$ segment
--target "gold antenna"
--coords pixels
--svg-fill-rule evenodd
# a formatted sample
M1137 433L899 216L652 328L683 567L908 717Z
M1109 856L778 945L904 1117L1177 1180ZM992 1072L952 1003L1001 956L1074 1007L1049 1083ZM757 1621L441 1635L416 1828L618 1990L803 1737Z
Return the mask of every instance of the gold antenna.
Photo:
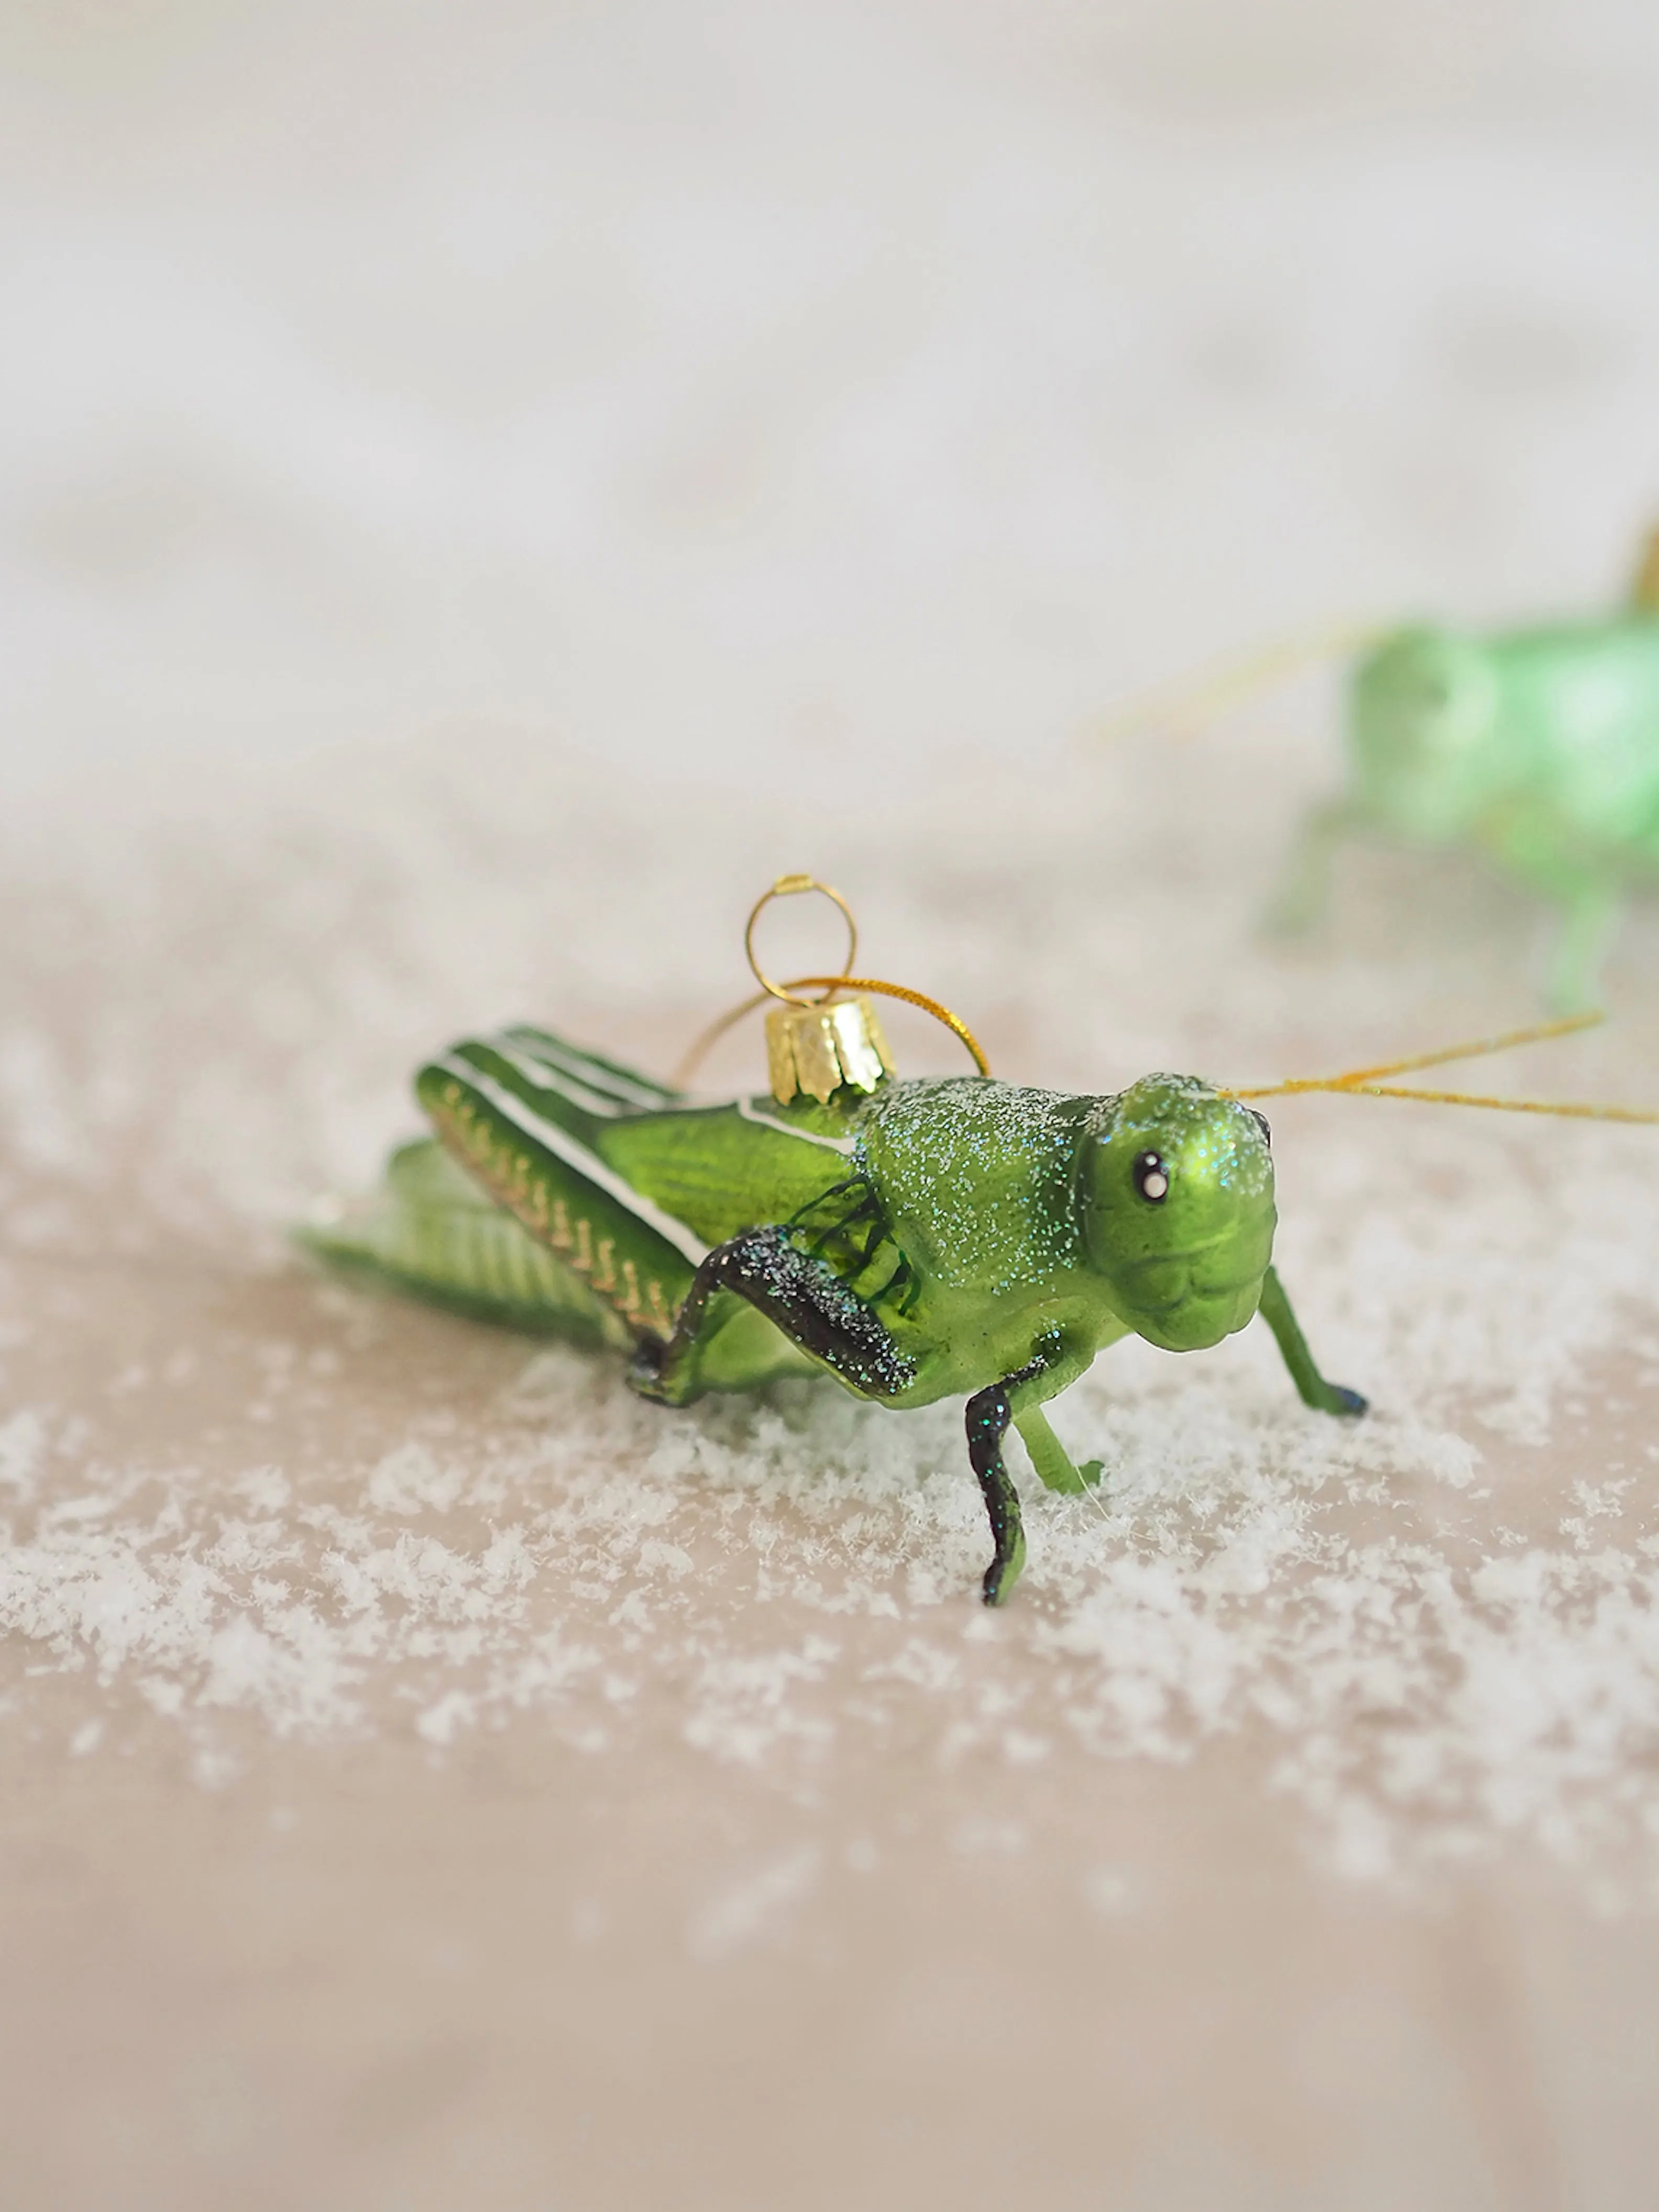
M684 1089L713 1044L737 1023L771 999L781 1002L767 1022L769 1066L775 1095L785 1103L801 1091L825 1101L843 1084L868 1091L893 1070L891 1060L875 1012L862 998L836 1005L840 993L872 993L911 1004L931 1014L963 1042L981 1074L990 1076L988 1061L966 1023L940 1002L908 987L849 973L857 949L857 927L848 903L836 890L806 873L781 876L752 908L744 930L744 952L761 989L710 1024L696 1040L674 1075L675 1086ZM756 925L770 900L815 890L830 899L841 911L849 933L845 966L836 974L799 976L781 984L762 968L753 946ZM811 989L821 994L815 1000L799 995Z
M1177 741L1189 738L1207 724L1219 719L1318 661L1364 649L1387 634L1377 623L1334 623L1279 641L1218 665L1190 684L1149 695L1104 720L1091 734L1097 743L1113 743L1150 728L1159 728Z
M1644 541L1630 592L1630 605L1636 611L1659 616L1659 527L1650 531Z
M1231 1090L1224 1094L1244 1100L1310 1093L1336 1093L1484 1108L1497 1110L1659 1126L1659 1111L1591 1103L1544 1102L1398 1085L1384 1079L1476 1056L1482 1056L1576 1033L1596 1025L1607 1018L1601 1012L1591 1012L1522 1029L1322 1079L1291 1079L1274 1085Z

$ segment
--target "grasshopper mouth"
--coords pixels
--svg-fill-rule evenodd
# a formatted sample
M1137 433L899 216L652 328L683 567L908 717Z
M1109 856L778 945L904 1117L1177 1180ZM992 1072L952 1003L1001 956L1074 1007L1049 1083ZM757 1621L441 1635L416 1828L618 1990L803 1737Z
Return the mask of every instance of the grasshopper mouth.
M1137 1305L1146 1314L1164 1313L1194 1299L1206 1302L1235 1294L1260 1281L1262 1266L1246 1266L1222 1273L1201 1273L1198 1263L1219 1245L1232 1243L1231 1238L1216 1238L1189 1247L1150 1255L1128 1270L1121 1278L1126 1293L1134 1296ZM1155 1297L1139 1295L1141 1284L1171 1282L1175 1284L1168 1296Z
M1199 1349L1212 1345L1245 1326L1255 1310L1268 1255L1267 1249L1252 1249L1255 1239L1248 1240L1242 1251L1237 1237L1225 1236L1146 1259L1116 1278L1124 1316L1139 1334L1166 1350Z
M1187 1308L1206 1307L1237 1297L1261 1283L1261 1271L1253 1271L1241 1276L1223 1280L1196 1280L1188 1276L1171 1297L1155 1301L1136 1299L1137 1311L1146 1317L1162 1316Z
M1137 1307L1130 1317L1135 1332L1159 1348L1177 1352L1209 1348L1248 1325L1259 1304L1261 1277L1250 1276L1225 1286L1189 1288L1186 1295L1166 1304Z

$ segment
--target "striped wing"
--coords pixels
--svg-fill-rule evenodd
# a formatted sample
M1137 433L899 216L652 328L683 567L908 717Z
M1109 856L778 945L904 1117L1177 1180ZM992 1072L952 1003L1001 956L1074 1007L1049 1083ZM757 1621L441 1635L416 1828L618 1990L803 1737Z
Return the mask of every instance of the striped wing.
M419 1071L415 1089L441 1141L492 1201L512 1215L542 1248L552 1253L629 1331L666 1334L708 1245L684 1221L663 1208L605 1158L598 1140L620 1118L674 1114L678 1093L535 1030L513 1029L485 1039L464 1041Z
M300 1238L325 1257L370 1270L397 1285L489 1319L628 1346L642 1330L665 1336L707 1250L749 1227L801 1218L821 1247L821 1208L843 1212L858 1140L848 1116L802 1101L785 1109L769 1097L697 1106L668 1087L536 1029L518 1027L459 1043L419 1071L415 1088L441 1141L412 1144L393 1157L383 1189L368 1200L328 1203Z

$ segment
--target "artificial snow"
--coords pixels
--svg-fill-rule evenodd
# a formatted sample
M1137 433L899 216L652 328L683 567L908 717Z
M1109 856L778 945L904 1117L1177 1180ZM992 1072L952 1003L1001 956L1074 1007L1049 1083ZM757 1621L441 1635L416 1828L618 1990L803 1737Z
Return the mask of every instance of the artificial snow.
M1190 1763L1224 1738L1246 1746L1261 1786L1301 1807L1310 1845L1355 1876L1382 1877L1516 1844L1587 1863L1659 1856L1659 1529L1650 1411L1658 1366L1659 1133L1328 1099L1275 1108L1282 1273L1322 1364L1374 1401L1366 1420L1338 1423L1300 1407L1261 1328L1202 1356L1117 1346L1052 1410L1068 1449L1106 1463L1100 1491L1073 1499L1042 1492L1013 1443L1030 1558L1014 1601L993 1619L976 1602L988 1536L953 1405L896 1416L806 1382L672 1414L635 1401L605 1355L488 1339L495 1382L463 1420L433 1383L388 1407L362 1378L409 1337L469 1357L486 1334L313 1275L280 1235L319 1189L363 1182L410 1123L406 1069L450 1034L519 1012L661 1068L741 982L732 941L748 896L787 860L834 866L889 969L964 1006L1010 1075L1105 1091L1159 1064L1226 1081L1327 1069L1501 1024L1524 980L1493 910L1449 982L1428 940L1287 958L1244 928L1285 787L1164 754L1153 798L1066 830L1035 791L1006 810L994 897L945 864L951 823L929 807L925 861L897 805L857 853L785 852L757 812L685 801L696 837L658 841L629 882L631 967L583 926L598 881L623 881L605 793L560 792L562 848L589 858L550 881L535 839L405 799L349 834L302 805L275 830L257 808L230 838L177 827L118 860L94 830L39 844L10 895L61 901L88 952L70 988L26 989L33 1012L0 1060L0 1124L9 1133L0 1267L0 1613L13 1727L61 1675L82 1686L74 1755L109 1756L141 1716L185 1734L205 1783L258 1759L259 1740L404 1735L440 1759L482 1732L532 1725L594 1759L623 1759L667 1709L682 1743L714 1764L823 1790L902 1725L936 1767L990 1759L1016 1779L1068 1756ZM1503 1075L1536 1090L1659 1097L1639 1028L1531 1055ZM53 1383L90 1295L156 1306L158 1335L84 1390ZM699 1954L733 1948L810 1879L793 1861L710 1911ZM1115 889L1162 954L1155 970L1108 925L1098 886L1107 847ZM919 1072L955 1048L916 1028L900 1044ZM725 1048L732 1079L756 1079L754 1037ZM283 1333L234 1312L238 1297L281 1306ZM1183 866L1158 823L1194 824Z

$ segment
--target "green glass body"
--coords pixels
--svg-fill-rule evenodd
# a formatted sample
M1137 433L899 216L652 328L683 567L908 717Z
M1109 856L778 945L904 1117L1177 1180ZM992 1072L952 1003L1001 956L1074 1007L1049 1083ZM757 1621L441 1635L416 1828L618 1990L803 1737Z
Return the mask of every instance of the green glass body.
M1546 985L1551 1004L1564 1012L1592 1004L1624 898L1632 886L1659 875L1659 616L1636 609L1613 620L1528 628L1481 638L1425 626L1401 629L1362 659L1351 675L1346 724L1347 786L1341 796L1311 816L1273 912L1282 927L1304 927L1324 903L1334 847L1347 836L1374 832L1424 847L1470 846L1556 906L1559 925Z
M680 1407L712 1390L748 1390L784 1376L819 1375L896 1410L965 1395L970 1462L985 1496L996 1551L983 1588L988 1602L1006 1597L1024 1556L1018 1498L1000 1453L1005 1428L1016 1427L1043 1483L1069 1492L1098 1478L1098 1464L1074 1468L1039 1410L1112 1343L1133 1333L1173 1352L1206 1349L1263 1313L1304 1401L1330 1413L1358 1413L1364 1401L1319 1376L1271 1266L1275 1215L1271 1148L1263 1117L1192 1077L1152 1076L1113 1097L1060 1095L978 1077L882 1082L872 1093L839 1090L827 1104L761 1097L708 1106L540 1030L522 1028L462 1042L421 1070L415 1087L437 1133L395 1154L379 1194L320 1209L301 1239L323 1257L477 1316L629 1352L629 1379L645 1397Z

